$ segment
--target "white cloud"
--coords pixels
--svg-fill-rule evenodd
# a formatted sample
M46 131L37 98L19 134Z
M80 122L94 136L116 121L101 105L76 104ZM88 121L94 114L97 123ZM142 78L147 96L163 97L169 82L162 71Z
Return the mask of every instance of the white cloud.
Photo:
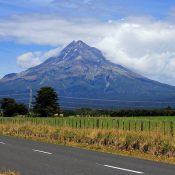
M44 16L34 15L32 16L27 16L21 17L17 16L12 19L0 20L0 40L9 39L22 43L31 43L43 45L53 45L55 46L60 45L64 46L73 40L83 40L89 44L97 47L103 51L107 57L107 58L116 63L121 64L150 78L163 82L173 84L175 85L175 24L161 21L155 21L151 19L143 17L144 18L131 18L126 20L101 22L93 20L83 20L78 19L74 20L67 20L61 19L56 16ZM25 60L32 60L33 65L37 64L46 59L47 58L46 53L30 53L22 56L31 57ZM27 62L21 60L19 65L26 67L31 66ZM24 62L23 66L21 62Z
M41 63L40 56L42 54L38 53L36 53L28 52L18 57L17 58L17 64L22 68L26 68L30 67L35 66Z
M93 42L97 40L97 38L103 37L110 28L109 29L108 23L102 24L104 23L97 22L99 21L88 20L83 21L79 19L75 20L65 20L61 19L56 16L49 16L31 15L33 16L29 16L21 17L17 16L10 19L2 20L0 20L0 39L12 39L18 42L23 43L32 43L36 44L47 45L47 44L56 46L61 44L62 45L66 44L72 40L76 40L81 39L92 43Z
M44 53L38 52L28 52L23 54L18 57L17 58L17 64L22 68L29 68L40 64L47 59L53 56L55 56L59 53L60 49L61 48L56 48Z
M108 35L103 38L103 40L98 43L97 46L102 49L110 60L116 63L124 65L142 74L151 78L159 81L168 83L175 84L175 44L174 46L175 40L175 25L168 24L160 22L154 22L150 21L138 23L132 22L126 21L128 22L117 24L115 30Z

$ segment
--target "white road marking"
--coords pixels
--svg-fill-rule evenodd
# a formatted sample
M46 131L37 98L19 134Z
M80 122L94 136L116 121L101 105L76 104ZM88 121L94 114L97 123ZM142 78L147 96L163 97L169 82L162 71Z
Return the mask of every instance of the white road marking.
M118 167L116 167L108 165L102 165L109 168L117 169L120 170L134 173L139 174L145 174L142 172L136 171L122 168Z
M44 153L45 154L52 155L52 153L43 151L42 150L38 150L32 149L34 152Z
M1 144L5 145L7 143L1 142L0 143Z

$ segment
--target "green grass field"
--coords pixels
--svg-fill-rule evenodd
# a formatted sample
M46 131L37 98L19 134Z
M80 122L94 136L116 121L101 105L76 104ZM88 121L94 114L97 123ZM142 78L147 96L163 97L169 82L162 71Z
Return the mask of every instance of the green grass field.
M82 128L112 129L118 129L132 131L150 131L161 132L165 135L169 134L173 136L175 133L175 117L124 117L120 118L100 117L92 117L94 118L86 117L76 117L56 118L20 118L22 117L7 118L3 117L5 118L0 118L0 123L4 124L5 123L16 123L18 124L23 123L30 122L34 124L44 124L52 126L61 127Z

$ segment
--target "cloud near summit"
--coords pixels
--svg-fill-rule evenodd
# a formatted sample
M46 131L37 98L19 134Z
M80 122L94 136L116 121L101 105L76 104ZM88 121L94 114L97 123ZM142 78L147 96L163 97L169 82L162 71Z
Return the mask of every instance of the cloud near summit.
M82 40L88 44L96 47L103 51L107 58L114 62L125 66L150 78L163 82L170 83L175 85L175 26L173 23L161 21L156 21L145 17L135 18L130 18L123 20L114 21L110 20L105 22L101 22L96 20L86 19L85 20L77 19L72 20L68 19L62 19L57 16L41 16L36 14L32 16L25 16L21 17L17 16L8 19L0 20L0 40L12 40L19 43L45 45L60 46L63 47L73 40ZM53 52L49 50L49 54L37 52L38 53L25 53L17 58L18 64L23 67L27 68L32 65L28 63L33 63L33 66L39 64L50 56L55 55L60 49L60 47Z
M19 66L20 67L25 69L30 68L36 66L40 64L47 59L53 56L57 56L59 53L60 49L58 46L58 48L50 50L47 52L41 53L43 52L28 52L21 55L17 57L17 63Z

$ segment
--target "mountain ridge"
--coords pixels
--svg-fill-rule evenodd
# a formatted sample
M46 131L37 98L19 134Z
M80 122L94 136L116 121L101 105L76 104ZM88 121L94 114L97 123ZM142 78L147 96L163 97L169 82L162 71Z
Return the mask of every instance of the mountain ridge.
M175 98L175 87L157 82L158 81L151 80L128 69L118 64L115 64L106 59L102 52L98 49L89 46L85 43L80 40L78 41L73 41L58 54L58 56L49 58L46 61L39 65L28 69L18 74L9 74L3 77L0 81L0 93L5 92L11 92L15 93L22 92L26 92L30 86L32 88L36 91L43 86L51 86L55 88L58 93L62 96L78 98L84 97L91 98L95 99L95 98L118 99L119 103L113 104L102 103L102 108L115 107L135 107L139 104L135 103L120 103L123 100L129 101L140 100L144 101L148 100L153 101L162 101L162 105L142 103L143 107L155 107L169 105L169 103L163 103L167 101L172 103ZM92 107L89 105L95 104L92 100L90 104L89 100L87 106L79 105L81 107ZM70 100L61 98L61 102L62 101L70 102ZM83 103L84 101L72 100L72 103L77 101Z
M57 64L64 60L69 61L71 60L66 60L66 58L68 55L70 59L69 52L72 54L71 56L72 57L80 60L81 58L84 62L85 61L85 57L81 56L82 52L85 50L89 50L95 52L95 54L98 54L98 59L96 58L92 60L93 57L90 57L90 60L91 64L98 64L106 62L107 63L111 65L116 66L120 69L124 70L140 77L144 77L140 75L131 71L128 69L120 65L116 64L113 63L107 60L106 59L100 50L97 49L93 47L88 46L87 44L80 40L76 41L72 41L66 48L62 50L58 56L49 58L44 62L39 65L36 66L28 69L27 70L22 72L22 73L11 73L6 75L1 79L6 79L10 78L14 79L17 75L17 77L23 75L23 73L28 72L29 71L34 69L32 68L39 68L43 66L48 66L50 64ZM80 49L80 53L81 52L79 57L76 57L76 54L74 55L71 53L74 53L71 51L79 51ZM78 46L80 47L77 47ZM88 58L89 60L89 57Z

